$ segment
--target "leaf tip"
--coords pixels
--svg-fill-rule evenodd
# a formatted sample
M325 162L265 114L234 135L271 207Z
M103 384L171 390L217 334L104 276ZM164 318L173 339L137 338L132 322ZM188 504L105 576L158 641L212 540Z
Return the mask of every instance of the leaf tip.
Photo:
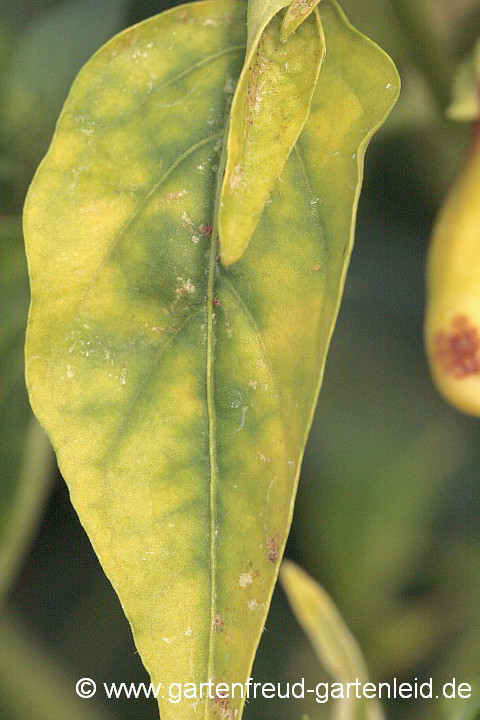
M231 266L240 260L243 255L243 252L232 252L220 251L220 260L223 266L227 267Z

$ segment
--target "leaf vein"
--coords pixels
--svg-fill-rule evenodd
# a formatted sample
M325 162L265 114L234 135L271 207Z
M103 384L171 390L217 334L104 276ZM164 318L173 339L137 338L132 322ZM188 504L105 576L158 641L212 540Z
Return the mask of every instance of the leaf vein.
M91 281L77 304L75 320L77 318L78 310L94 287L101 271L105 266L121 239L139 216L141 212L146 206L151 198L177 168L180 164L201 147L219 139L222 133L216 133L205 138L191 146L183 152L160 178L155 182L125 223L113 237L102 260L93 274Z
M228 48L215 54L211 55L192 65L190 67L179 73L170 80L163 84L155 88L155 92L160 91L172 85L196 71L196 70L205 66L225 55L241 51L245 51L245 45L236 45Z
M224 281L232 295L254 331L260 344L264 360L271 376L274 387L275 394L280 404L280 394L278 390L278 383L265 346L263 336L257 323L248 308L235 285L231 279L225 275L222 275L222 281Z

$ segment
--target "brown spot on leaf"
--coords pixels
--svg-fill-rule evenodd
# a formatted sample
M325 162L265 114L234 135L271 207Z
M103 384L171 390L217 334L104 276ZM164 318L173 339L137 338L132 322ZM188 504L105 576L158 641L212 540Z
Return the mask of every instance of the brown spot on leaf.
M183 197L187 194L187 190L183 190L181 191L171 192L166 195L166 197L161 199L162 202L166 202L170 203L171 202L179 199Z
M229 707L229 699L223 695L224 689L219 689L215 688L215 695L213 699L214 708L216 715L220 716L224 720L228 720L232 717L232 713Z
M127 48L137 43L138 39L138 32L135 28L121 34L115 39L115 49L122 48L122 49Z
M251 585L253 580L252 577L252 573L250 572L245 572L247 573L242 573L239 577L239 583L240 587L244 589Z
M216 307L221 306L222 304L221 300L217 298L213 298L212 301L212 305Z
M243 170L240 164L238 162L234 167L232 171L231 175L229 179L229 186L233 189L238 189L242 185L243 181Z
M477 327L471 324L467 315L457 315L452 322L452 328L451 332L439 331L434 337L434 359L446 374L450 374L457 378L462 378L472 374L480 374L480 339Z
M278 543L275 537L268 537L267 540L267 550L268 560L273 563L275 563L278 557Z
M263 93L265 86L265 82L261 77L267 67L268 63L267 59L262 55L263 43L263 38L261 38L257 49L254 62L248 68L251 74L250 80L247 87L245 119L249 126L253 124L253 116L258 114L263 97Z
M220 615L216 615L212 620L212 628L217 631L223 631L225 623L224 622Z
M311 3L307 0L293 0L289 9L291 15L295 18L306 14L311 11Z
M189 22L190 21L190 17L189 13L185 10L183 10L178 13L178 16L181 22L185 24Z
M212 224L201 224L199 227L199 232L202 234L207 236L211 234L213 228Z
M312 266L311 270L314 272L317 272L321 270L321 265L317 264L319 265L316 265Z
M182 283L181 286L176 288L175 291L177 297L182 297L190 295L194 293L196 289L194 284L190 280L189 278L185 281L183 277L178 277L177 281Z

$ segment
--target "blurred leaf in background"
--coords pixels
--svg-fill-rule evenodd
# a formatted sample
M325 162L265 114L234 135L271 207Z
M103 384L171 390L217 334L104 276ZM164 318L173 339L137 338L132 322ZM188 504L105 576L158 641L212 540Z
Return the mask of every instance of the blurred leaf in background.
M4 145L8 159L15 157L17 180L23 192L31 179L31 169L36 166L46 151L54 129L56 120L71 84L78 70L101 45L123 26L122 20L125 12L126 0L86 0L82 2L68 0L40 13L20 33L10 53L3 75L3 98L0 120Z
M295 563L285 560L281 566L280 577L282 585L297 620L309 639L320 661L331 677L333 684L317 688L318 695L317 700L324 701L334 697L334 711L330 714L338 720L385 720L379 701L373 697L356 697L356 692L350 695L349 683L369 684L367 669L360 648L331 599L321 586L317 583Z
M11 583L23 554L24 547L32 537L42 509L52 472L53 464L49 441L32 416L25 389L23 353L25 318L28 306L29 293L22 241L20 219L0 216L0 250L2 258L0 269L0 286L2 298L0 332L0 373L2 380L0 400L0 414L2 431L0 437L1 492L0 497L0 603Z

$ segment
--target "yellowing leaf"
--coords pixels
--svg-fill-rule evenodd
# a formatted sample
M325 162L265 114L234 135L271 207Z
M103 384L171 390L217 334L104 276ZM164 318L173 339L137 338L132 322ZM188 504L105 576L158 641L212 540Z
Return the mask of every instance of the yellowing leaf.
M360 648L348 628L332 600L322 587L295 563L285 560L282 564L280 574L281 581L296 618L311 642L320 661L334 681L344 686L343 693L347 695L347 685L358 681L363 685L368 682L368 674ZM334 715L340 720L381 720L384 716L377 700L357 699L355 688L353 697L334 700L338 711Z
M295 0L286 11L277 12L278 3L267 3L268 15L264 11L264 4L257 2L252 4L249 13L249 29L247 55L232 104L228 143L227 161L220 200L219 229L221 259L224 265L231 265L241 258L258 223L280 173L306 122L325 51L323 31L317 11L310 15L317 2L301 3ZM257 18L259 8L263 13Z
M236 698L198 697L200 682L243 682L248 678L267 612L291 520L301 458L314 409L353 240L354 219L367 140L389 112L398 92L398 77L390 60L374 45L352 29L334 2L320 4L328 51L312 101L311 111L294 151L290 154L257 226L247 254L229 269L218 263L218 201L225 152L221 150L232 95L245 55L245 4L228 0L205 0L171 10L123 32L98 52L78 76L62 113L52 145L30 188L24 218L32 291L27 343L27 381L34 410L50 434L73 502L130 621L138 650L155 683L196 683L197 691L174 705L167 696L159 699L162 719L240 717L244 700L237 691Z

